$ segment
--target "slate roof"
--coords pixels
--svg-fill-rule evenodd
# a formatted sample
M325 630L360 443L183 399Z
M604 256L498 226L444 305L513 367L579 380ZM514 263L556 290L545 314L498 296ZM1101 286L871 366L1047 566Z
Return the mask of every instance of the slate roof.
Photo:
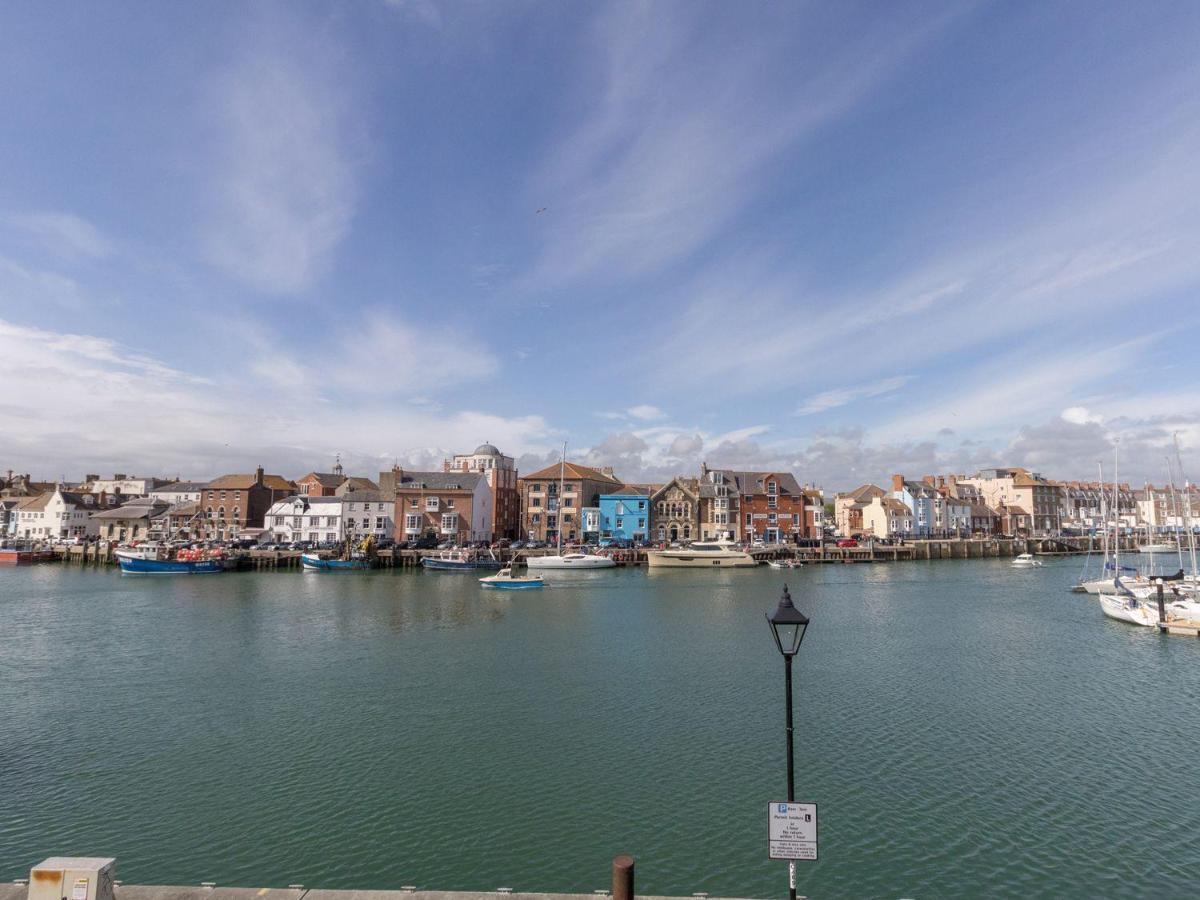
M400 480L396 485L397 491L422 489L435 490L455 490L474 491L480 479L484 477L483 474L459 471L447 472L416 472L404 471Z
M161 485L155 488L150 492L151 494L162 493L183 492L194 493L198 492L206 487L206 483L202 482L180 481Z
M92 514L91 519L108 520L148 519L155 517L168 509L168 504L161 501L153 502L129 503L122 506L106 509Z
M856 501L868 501L874 497L879 496L884 496L887 492L881 488L873 484L863 484L849 493L837 495L842 499L850 498Z
M345 487L347 493L361 491L379 491L379 485L374 481L369 478L360 476L348 476L342 486Z

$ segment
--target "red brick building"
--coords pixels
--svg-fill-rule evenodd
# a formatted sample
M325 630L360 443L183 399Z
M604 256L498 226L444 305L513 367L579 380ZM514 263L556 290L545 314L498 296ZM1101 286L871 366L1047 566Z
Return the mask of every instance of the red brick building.
M222 476L205 485L201 492L201 512L196 535L202 540L229 540L248 528L262 528L265 514L276 501L297 493L295 484L277 475L266 475L260 465L253 474L234 474Z
M735 472L727 472L735 479L740 496L741 531L744 540L750 541L759 539L768 543L793 542L802 538L818 538L821 533L822 510L819 502L820 492L804 490L791 473L775 472Z

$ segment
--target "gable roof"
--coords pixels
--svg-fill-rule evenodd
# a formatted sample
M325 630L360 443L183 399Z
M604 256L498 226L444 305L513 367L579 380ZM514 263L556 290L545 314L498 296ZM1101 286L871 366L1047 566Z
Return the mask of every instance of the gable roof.
M886 493L883 489L873 484L863 484L852 491L845 494L839 494L838 497L844 499L848 498L857 501L867 501L878 496L884 496Z
M181 492L195 493L201 490L206 486L206 482L177 481L170 483L161 485L150 491L151 494Z
M721 470L728 476L732 476L737 485L738 492L743 495L766 494L766 481L770 478L776 480L781 495L802 495L803 491L792 473L780 472L734 471Z
M677 486L686 493L698 499L700 486L698 479L692 478L686 478L682 476L675 476L664 484L658 487L652 495L652 499L664 493L673 486Z
M361 476L348 476L340 486L348 492L359 491L379 491L379 486L376 482L369 478Z

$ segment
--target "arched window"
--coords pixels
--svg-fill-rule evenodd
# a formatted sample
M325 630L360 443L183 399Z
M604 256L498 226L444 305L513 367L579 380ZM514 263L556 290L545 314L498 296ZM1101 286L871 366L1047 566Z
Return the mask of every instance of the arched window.
M684 539L690 539L691 535L690 529L690 525L684 525L683 535Z
M210 505L206 510L207 518L212 519L214 515L213 509Z
M239 520L240 507L234 507L232 514L234 520Z
M218 508L218 519L224 522L225 516L225 509L223 505Z

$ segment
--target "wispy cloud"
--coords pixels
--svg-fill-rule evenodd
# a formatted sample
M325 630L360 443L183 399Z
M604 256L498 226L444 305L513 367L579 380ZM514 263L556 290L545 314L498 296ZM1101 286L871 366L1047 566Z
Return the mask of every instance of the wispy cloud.
M239 58L212 80L207 113L214 135L211 166L212 209L202 238L209 260L233 277L268 295L294 293L310 287L329 268L334 253L349 229L358 193L354 119L346 78L332 58L330 49L310 38L289 46L280 34L246 46Z
M829 390L811 396L797 411L797 415L811 415L844 406L858 400L879 396L897 391L912 380L912 375L899 375L866 384Z
M105 258L113 252L113 243L92 223L74 214L62 212L43 211L11 214L6 218L9 224L33 238L45 249L58 256L68 260Z
M529 190L536 204L553 197L555 223L529 284L549 288L592 274L635 276L657 269L699 248L770 186L769 168L783 153L855 107L923 43L944 28L949 18L930 17L916 29L880 20L849 37L836 53L814 44L799 56L793 30L760 22L750 50L729 51L730 30L737 31L737 21L714 24L711 10L692 4L623 3L610 7L599 17L595 29L596 65L584 80L577 108L593 111L564 134ZM801 70L780 79L781 63L799 61Z

